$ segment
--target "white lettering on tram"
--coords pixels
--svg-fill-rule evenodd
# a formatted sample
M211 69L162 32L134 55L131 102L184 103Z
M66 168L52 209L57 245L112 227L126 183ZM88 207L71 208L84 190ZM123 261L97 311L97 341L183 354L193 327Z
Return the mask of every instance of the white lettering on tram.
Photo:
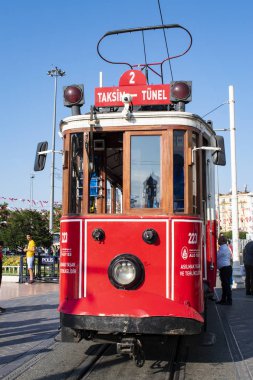
M121 90L116 90L116 91L109 92L111 91L105 92L97 92L98 99L100 103L115 102L115 101L119 102L122 101L122 97L127 93L123 92L119 91Z
M143 100L144 101L149 100L166 100L169 98L166 95L166 91L162 89L156 90L154 90L150 88L146 89L148 90L142 90Z
M121 102L123 97L127 94L124 90L123 92L117 89L117 90L113 91L99 92L97 92L98 102L100 103ZM166 101L168 100L168 96L166 94L166 90L162 89L154 89L148 88L147 90L143 90L141 91L142 97L142 101ZM135 94L130 94L133 96L138 96Z

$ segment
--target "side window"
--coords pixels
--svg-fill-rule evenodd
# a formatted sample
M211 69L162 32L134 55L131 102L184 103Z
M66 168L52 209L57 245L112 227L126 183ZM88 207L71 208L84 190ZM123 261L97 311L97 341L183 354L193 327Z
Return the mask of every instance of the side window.
M130 161L130 208L159 208L161 201L160 186L161 188L161 169L160 165L161 149L161 136L157 135L145 135L139 136L133 135L131 138L131 145L130 152L131 156Z
M70 183L70 208L69 212L71 213L78 214L82 212L83 185L83 133L77 133L71 135L71 160Z
M199 157L198 153L193 155L192 174L192 208L193 214L197 214L200 212L199 205L199 184L198 175L199 171L197 170L199 165ZM197 147L198 147L198 136L196 133L192 133L192 148Z
M173 133L173 204L174 212L184 212L185 205L184 192L185 185L184 162L184 139L185 131L175 130Z

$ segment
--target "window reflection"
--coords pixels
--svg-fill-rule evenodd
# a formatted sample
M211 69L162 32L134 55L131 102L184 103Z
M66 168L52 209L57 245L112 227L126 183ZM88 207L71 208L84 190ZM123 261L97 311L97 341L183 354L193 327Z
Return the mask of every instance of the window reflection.
M174 131L173 136L173 188L174 212L184 212L184 135L185 131Z
M131 208L160 208L160 136L153 136L131 136Z
M82 202L83 192L83 134L81 133L71 134L71 174L70 197L70 213L81 213Z

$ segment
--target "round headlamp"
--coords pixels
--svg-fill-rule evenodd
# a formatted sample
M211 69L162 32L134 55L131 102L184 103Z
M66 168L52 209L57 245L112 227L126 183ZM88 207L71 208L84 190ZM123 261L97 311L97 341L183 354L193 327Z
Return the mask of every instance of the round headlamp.
M83 94L82 89L78 86L69 86L65 88L64 93L64 99L68 102L72 104L74 104L78 103L82 100Z
M131 289L135 289L140 286L144 279L144 267L140 260L136 256L128 254L124 254L116 257L111 263L108 269L108 275L111 282L116 288L129 290Z
M170 100L173 102L178 102L182 101L186 103L190 102L192 99L192 82L188 81L172 81L170 87Z

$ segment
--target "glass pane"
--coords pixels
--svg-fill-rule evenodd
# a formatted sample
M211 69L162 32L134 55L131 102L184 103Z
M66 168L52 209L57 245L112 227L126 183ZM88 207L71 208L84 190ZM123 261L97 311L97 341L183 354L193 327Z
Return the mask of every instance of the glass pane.
M193 204L193 213L196 214L197 214L198 210L197 199L197 156L196 151L195 154L193 156L192 175L192 186ZM192 136L192 148L197 147L197 135L193 133Z
M107 190L106 192L107 196L106 213L109 214L115 213L118 214L122 213L122 192L120 188L113 186L108 180L107 183Z
M71 134L71 174L70 197L70 213L81 213L83 190L83 133Z
M173 190L174 212L184 212L184 137L185 131L174 131L173 136Z
M131 136L131 208L159 208L160 206L160 154L160 143L161 137L152 135L153 136Z

